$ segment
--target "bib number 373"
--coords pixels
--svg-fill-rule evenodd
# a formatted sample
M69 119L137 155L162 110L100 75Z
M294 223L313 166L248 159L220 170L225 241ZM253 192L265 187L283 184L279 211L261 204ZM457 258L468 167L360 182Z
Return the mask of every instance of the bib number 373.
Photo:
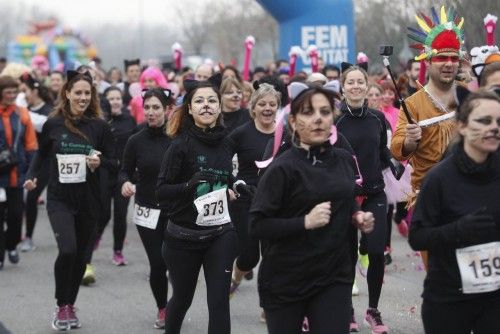
M220 189L199 197L194 201L194 203L197 209L198 213L196 224L202 226L215 226L224 224L230 222L230 219L227 200L226 189Z
M59 180L60 183L81 183L86 181L86 156L82 154L69 154L65 155L61 154L57 154L56 157L57 157Z
M461 276L463 292L464 294L488 292L500 289L500 242L493 242L482 244L463 248L455 250Z

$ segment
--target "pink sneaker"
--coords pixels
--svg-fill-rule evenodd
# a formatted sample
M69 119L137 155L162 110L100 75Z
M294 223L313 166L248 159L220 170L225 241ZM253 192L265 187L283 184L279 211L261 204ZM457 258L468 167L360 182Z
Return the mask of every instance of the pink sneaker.
M380 312L376 309L369 308L366 313L365 319L364 323L371 328L372 334L387 334L390 332L389 331L388 327L384 325L382 321Z
M164 329L165 327L166 312L166 308L161 308L163 309L159 309L157 317L157 319L154 324L154 328L159 329Z
M302 328L302 333L309 333L309 327L308 318L306 317L305 316L303 321Z
M112 262L117 266L125 266L127 263L123 255L122 251L114 251Z
M406 238L408 238L409 229L406 221L404 219L398 224L397 225L398 230L400 234L400 235Z
M350 324L349 332L351 333L355 332L359 332L359 326L355 319L354 314L353 314L351 319Z
M63 305L59 307L56 307L56 309L52 323L52 328L57 331L67 331L71 328L68 315L68 307L67 305Z
M76 309L74 306L74 305L69 304L67 305L68 311L68 318L70 325L71 329L81 328L81 324L77 316L76 315Z

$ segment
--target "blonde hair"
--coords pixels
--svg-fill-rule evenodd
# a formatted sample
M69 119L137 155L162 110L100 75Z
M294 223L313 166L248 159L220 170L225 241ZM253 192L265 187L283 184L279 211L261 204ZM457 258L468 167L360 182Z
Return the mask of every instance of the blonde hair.
M278 107L277 108L279 109L281 105L281 93L276 90L272 85L266 83L262 83L257 90L252 93L250 100L250 106L249 110L251 118L255 118L255 114L254 109L260 99L261 99L268 95L271 95L276 98Z

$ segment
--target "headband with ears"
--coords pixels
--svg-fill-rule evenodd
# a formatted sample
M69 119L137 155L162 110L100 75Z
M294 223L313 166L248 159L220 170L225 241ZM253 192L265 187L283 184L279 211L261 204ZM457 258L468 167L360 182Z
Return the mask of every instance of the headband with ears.
M167 89L161 89L165 96L167 100L172 96L172 94L171 90ZM144 100L144 98L146 94L150 89L146 89L148 88L141 90L141 96Z
M210 82L214 88L218 91L220 90L220 87L222 83L222 72L218 72L213 75L207 79L207 82ZM183 80L184 88L186 90L186 94L189 94L190 92L198 87L201 81L194 80L190 79Z
M350 63L346 62L342 62L341 65L341 69L342 73L351 67L356 66L360 67L361 68L366 71L368 71L368 63L366 62L364 62L354 65Z
M301 82L292 82L292 83L288 85L288 92L289 96L292 101L296 99L300 94L314 87ZM333 80L329 82L328 82L324 85L321 87L323 88L331 91L337 94L339 93L340 88L340 84L338 80Z
M40 83L33 78L28 72L24 72L21 77L21 81L26 84L31 88L38 88L40 85Z
M140 59L134 59L132 60L124 60L124 66L126 70L129 66L136 65L140 65Z
M69 82L74 78L79 75L83 75L83 76L88 78L92 84L93 80L92 77L89 71L86 71L82 73L77 71L72 70L68 70L66 73L67 81Z

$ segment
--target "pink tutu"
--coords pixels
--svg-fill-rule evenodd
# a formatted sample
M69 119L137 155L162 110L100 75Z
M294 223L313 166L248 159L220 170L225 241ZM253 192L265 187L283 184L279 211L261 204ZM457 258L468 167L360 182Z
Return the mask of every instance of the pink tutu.
M387 198L388 204L394 204L398 202L402 202L406 201L409 194L411 194L412 189L411 186L411 176L412 168L409 164L405 166L405 170L400 180L396 180L391 171L390 168L385 168L382 172L385 184L385 191Z

